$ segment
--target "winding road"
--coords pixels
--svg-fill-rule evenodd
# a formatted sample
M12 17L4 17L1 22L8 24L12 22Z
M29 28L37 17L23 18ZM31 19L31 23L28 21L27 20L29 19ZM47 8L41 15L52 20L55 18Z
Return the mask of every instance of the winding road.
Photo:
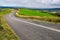
M60 40L60 25L58 24L54 24L42 22L29 20L15 17L14 15L16 12L16 10L11 13L5 16L6 21L9 25L19 37L21 40Z

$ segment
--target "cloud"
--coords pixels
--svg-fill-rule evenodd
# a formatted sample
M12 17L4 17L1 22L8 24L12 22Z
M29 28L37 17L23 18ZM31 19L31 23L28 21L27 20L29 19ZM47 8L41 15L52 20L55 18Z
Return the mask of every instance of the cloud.
M39 2L47 4L55 4L60 2L60 0L36 0L36 2Z
M0 0L0 6L16 6L25 7L38 8L53 8L60 7L60 0Z

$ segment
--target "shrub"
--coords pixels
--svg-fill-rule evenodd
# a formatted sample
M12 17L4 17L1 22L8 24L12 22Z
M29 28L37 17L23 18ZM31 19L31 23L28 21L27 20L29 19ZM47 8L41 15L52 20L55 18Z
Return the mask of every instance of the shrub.
M0 31L3 30L3 27L0 23Z
M56 16L60 16L60 13L55 13Z
M60 17L60 13L58 12L56 13L51 13L49 14L54 15Z

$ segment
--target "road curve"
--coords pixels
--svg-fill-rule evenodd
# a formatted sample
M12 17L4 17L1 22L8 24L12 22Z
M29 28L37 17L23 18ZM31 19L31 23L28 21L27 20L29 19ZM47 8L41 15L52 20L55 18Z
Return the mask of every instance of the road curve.
M15 17L14 15L16 12L17 11L13 11L12 13L5 16L5 18L10 27L14 30L21 40L60 40L60 25L58 24L53 24L41 22L29 20L24 19Z

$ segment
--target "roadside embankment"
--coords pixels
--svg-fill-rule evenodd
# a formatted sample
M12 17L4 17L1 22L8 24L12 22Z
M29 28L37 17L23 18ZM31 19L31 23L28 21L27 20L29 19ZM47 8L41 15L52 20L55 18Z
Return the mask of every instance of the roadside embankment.
M60 17L52 16L48 17L50 16L37 16L39 15L35 16L29 16L31 15L27 16L29 15L24 15L19 11L21 10L17 11L17 14L16 12L15 16L27 19L33 19L43 21L51 23L56 23L60 24ZM28 12L28 14L29 14L29 13ZM45 15L46 15L46 14L45 13Z
M4 17L6 16L4 15L6 15L12 11L11 9L0 9L1 10L0 15L0 40L19 40L18 36L16 34L10 27L7 23Z

